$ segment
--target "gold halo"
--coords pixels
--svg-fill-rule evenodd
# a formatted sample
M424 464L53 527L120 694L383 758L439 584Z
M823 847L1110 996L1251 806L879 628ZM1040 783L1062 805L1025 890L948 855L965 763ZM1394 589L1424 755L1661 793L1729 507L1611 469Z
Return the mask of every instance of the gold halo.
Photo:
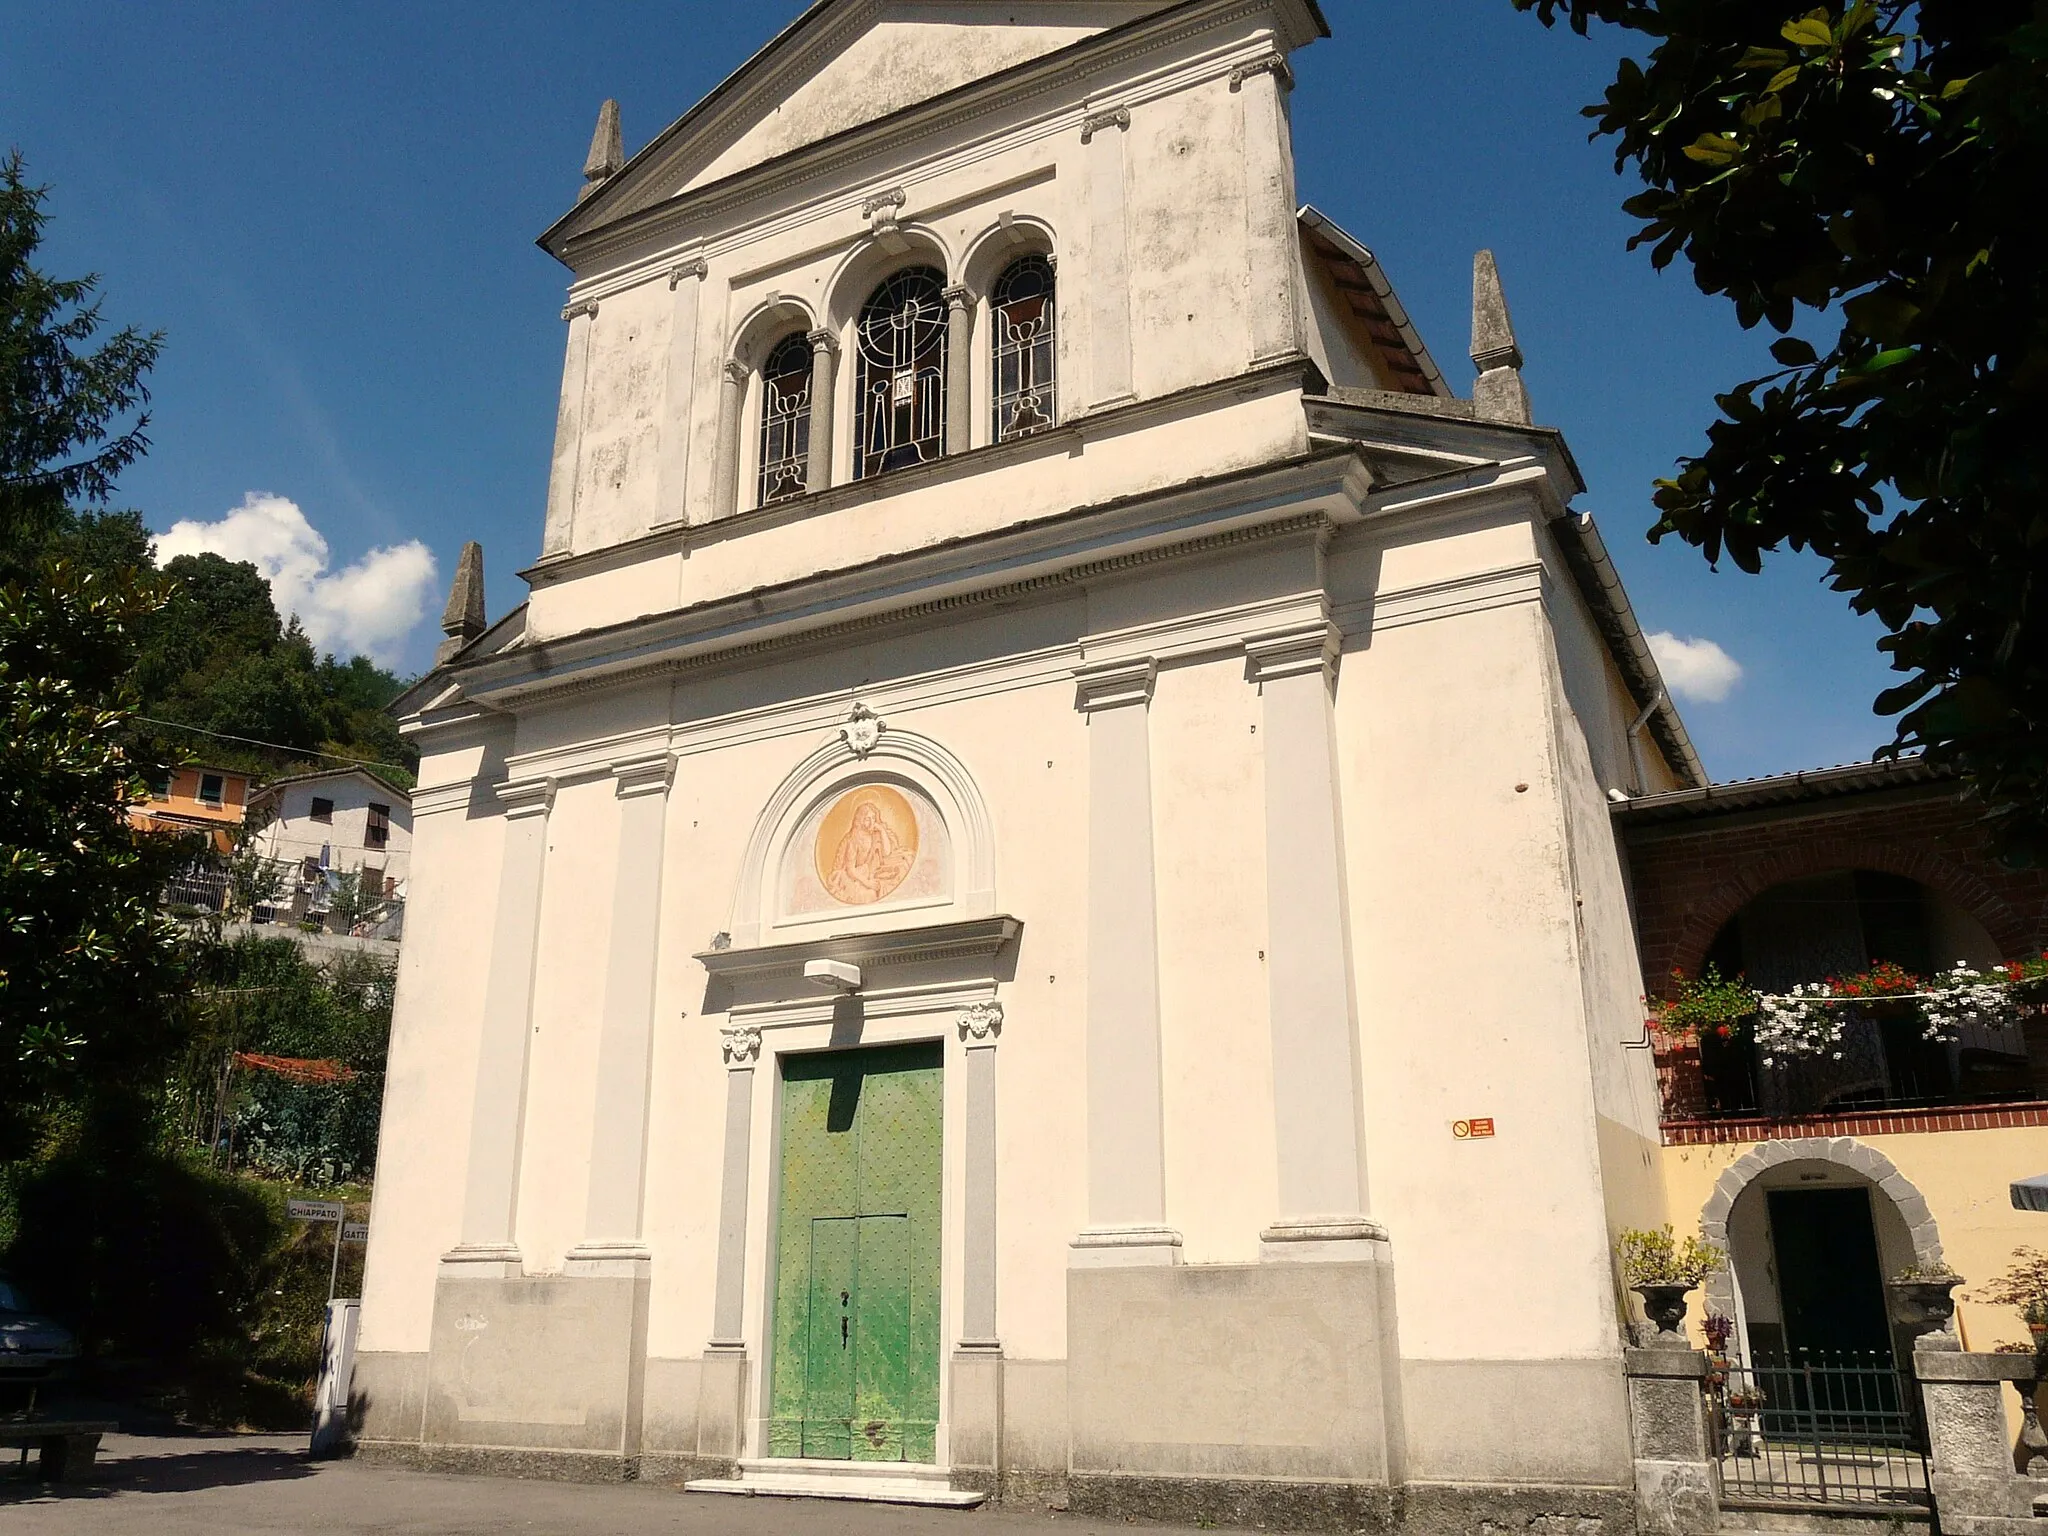
M833 805L820 822L814 845L814 863L820 884L830 894L832 877L841 845L861 805L872 805L888 829L896 836L900 848L909 855L902 868L871 900L882 901L901 884L915 864L919 848L919 831L916 816L906 796L891 786L873 783L847 791Z

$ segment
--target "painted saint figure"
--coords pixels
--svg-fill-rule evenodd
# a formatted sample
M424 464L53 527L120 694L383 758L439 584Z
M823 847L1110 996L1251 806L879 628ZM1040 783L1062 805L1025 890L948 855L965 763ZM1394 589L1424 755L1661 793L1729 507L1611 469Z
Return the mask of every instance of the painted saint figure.
M915 848L905 848L872 803L859 804L848 829L840 839L826 885L831 895L844 904L855 905L871 904L890 894L903 882L915 861Z

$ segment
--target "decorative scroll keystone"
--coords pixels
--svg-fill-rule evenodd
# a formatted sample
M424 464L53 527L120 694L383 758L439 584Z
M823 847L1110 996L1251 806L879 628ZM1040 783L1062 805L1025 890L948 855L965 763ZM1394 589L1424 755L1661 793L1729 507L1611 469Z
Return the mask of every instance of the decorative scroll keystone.
M862 217L872 220L885 210L901 210L907 206L907 191L901 187L894 187L877 193L867 198L862 205Z
M863 703L856 703L846 720L838 728L841 740L856 759L864 761L874 750L886 728L885 722Z

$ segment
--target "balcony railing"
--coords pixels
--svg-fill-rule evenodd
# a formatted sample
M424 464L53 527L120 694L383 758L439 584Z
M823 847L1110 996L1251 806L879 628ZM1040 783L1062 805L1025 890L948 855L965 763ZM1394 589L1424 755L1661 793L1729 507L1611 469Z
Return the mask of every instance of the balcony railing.
M1657 1054L1666 1124L1730 1119L1781 1120L1806 1116L1839 1116L1859 1112L2048 1103L2048 1021L2039 1009L2019 1009L2000 1023L1963 1025L1947 1039L1929 1039L1924 1018L1910 1001L1889 1000L1845 1008L1842 1038L1823 1055L1768 1056L1757 1043L1755 1018L1730 1024L1726 1035L1705 1031L1696 1039L1662 1038Z

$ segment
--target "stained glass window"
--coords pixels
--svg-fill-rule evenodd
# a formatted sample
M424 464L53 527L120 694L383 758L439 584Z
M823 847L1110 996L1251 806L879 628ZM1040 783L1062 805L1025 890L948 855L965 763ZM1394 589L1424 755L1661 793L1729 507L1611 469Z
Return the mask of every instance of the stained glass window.
M758 504L765 505L806 491L809 453L812 351L806 336L800 333L787 337L772 350L762 370L760 470Z
M857 476L864 477L937 459L944 452L947 320L943 274L931 268L913 268L896 274L879 288L862 311L857 326L856 436L855 463Z
M1050 257L1035 254L1018 260L1003 272L991 294L994 359L993 440L999 442L1049 428L1057 421L1054 268Z

